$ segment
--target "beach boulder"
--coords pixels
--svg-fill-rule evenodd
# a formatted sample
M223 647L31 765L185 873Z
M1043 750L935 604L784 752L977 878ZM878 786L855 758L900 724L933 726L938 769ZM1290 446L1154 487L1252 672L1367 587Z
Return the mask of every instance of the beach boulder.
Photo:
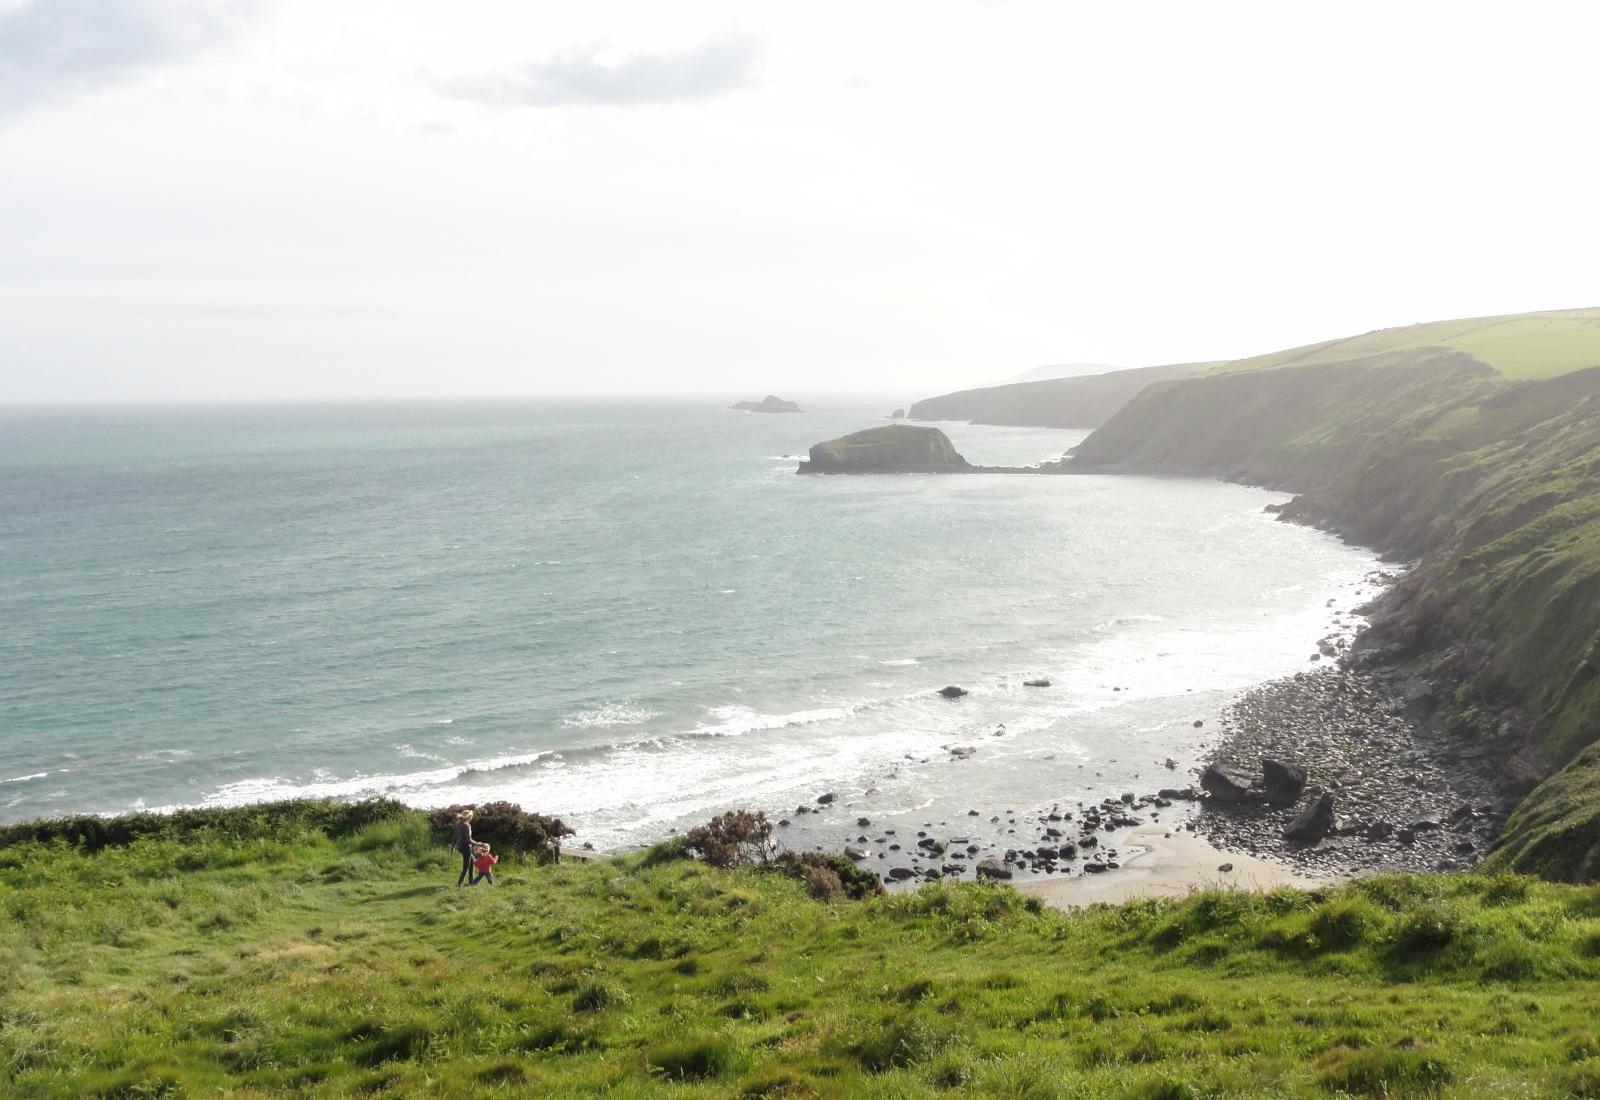
M980 861L976 866L976 874L978 878L983 879L1010 880L1013 876L1012 869L999 859L991 857Z
M1263 784L1267 801L1275 805L1291 805L1298 800L1306 785L1307 775L1303 768L1268 757L1262 759Z
M1254 778L1244 771L1229 766L1214 763L1207 765L1201 774L1200 783L1203 790L1219 802L1229 804L1242 804L1259 800L1260 792L1254 788Z
M938 690L938 694L944 698L949 699L955 699L963 697L969 694L967 690L954 685L950 685Z
M1315 843L1333 831L1336 821L1332 792L1324 792L1284 830L1284 839L1304 843Z

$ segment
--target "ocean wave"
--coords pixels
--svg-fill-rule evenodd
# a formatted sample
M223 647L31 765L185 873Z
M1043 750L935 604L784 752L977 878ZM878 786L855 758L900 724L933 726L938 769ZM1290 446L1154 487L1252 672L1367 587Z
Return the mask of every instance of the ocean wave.
M908 658L900 658L880 660L877 663L882 666L887 667L912 667L920 665L920 661L915 658L906 657Z
M643 725L658 717L660 713L635 705L630 700L603 704L597 708L580 711L564 716L560 721L563 726L573 728L605 728Z
M0 779L0 784L18 783L45 778L51 773L48 770L43 772L33 773L8 778Z
M736 705L709 707L708 716L715 720L710 724L701 723L691 732L695 735L721 737L741 736L752 732L813 724L847 717L865 708L870 704L863 703L850 706L819 708L780 714L764 714L747 707Z

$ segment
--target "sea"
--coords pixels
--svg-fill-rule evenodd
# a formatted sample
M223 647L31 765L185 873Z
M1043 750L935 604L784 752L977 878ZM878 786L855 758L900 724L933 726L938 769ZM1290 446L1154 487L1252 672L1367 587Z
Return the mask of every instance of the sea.
M801 415L741 414L716 401L416 403L8 410L0 413L0 821L315 797L389 797L422 807L505 799L562 818L598 850L641 846L735 806L787 819L796 844L836 845L860 814L881 823L981 818L1190 783L1221 707L1254 684L1306 669L1324 635L1355 629L1378 563L1370 552L1264 512L1284 495L1211 480L1130 476L795 476L796 460L812 443L883 422L887 403L809 401ZM939 424L977 464L1032 464L1056 458L1083 438L1082 432ZM830 792L843 813L798 815Z

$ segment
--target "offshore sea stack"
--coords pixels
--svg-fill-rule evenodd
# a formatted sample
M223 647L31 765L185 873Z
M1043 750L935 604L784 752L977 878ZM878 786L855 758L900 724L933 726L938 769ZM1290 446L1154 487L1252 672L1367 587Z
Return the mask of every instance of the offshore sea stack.
M764 413L798 413L803 411L796 402L786 400L769 393L761 402L743 401L737 402L729 407L734 410Z
M891 424L868 429L812 446L807 460L801 461L796 473L806 474L925 473L951 473L970 472L973 468L956 450L947 436L939 429L899 424Z

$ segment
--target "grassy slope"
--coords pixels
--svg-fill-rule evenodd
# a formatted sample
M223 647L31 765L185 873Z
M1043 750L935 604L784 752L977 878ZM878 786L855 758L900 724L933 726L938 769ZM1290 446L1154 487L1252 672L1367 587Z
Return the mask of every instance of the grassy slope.
M151 839L91 856L27 843L0 850L0 1095L23 1097L262 1096L811 1096L1174 1097L1212 1095L1600 1096L1600 899L1592 892L1513 877L1381 878L1323 895L1205 893L1185 902L1148 902L1069 915L1040 911L1008 888L958 883L867 903L822 904L790 879L631 859L553 867L508 866L496 888L453 889L453 861L413 815L334 842L316 834L231 844Z
M1216 367L1214 373L1339 362L1430 347L1467 353L1511 380L1545 378L1600 364L1600 307L1441 321L1376 331L1240 360Z
M1492 747L1519 782L1536 782L1567 768L1560 785L1560 812L1541 805L1557 788L1536 790L1508 828L1498 862L1557 877L1587 879L1600 875L1600 758L1579 752L1600 738L1600 369L1570 371L1535 380L1509 381L1463 352L1418 348L1353 359L1219 373L1149 388L1077 450L1073 464L1083 467L1179 471L1235 478L1303 493L1296 510L1370 544L1419 561L1369 640L1370 651L1415 663L1449 689L1439 714L1460 736Z
M1079 429L1095 428L1107 420L1140 390L1151 383L1185 377L1219 364L1193 363L1114 371L1100 374L1021 382L960 391L918 401L907 412L911 419L969 421L982 424Z

